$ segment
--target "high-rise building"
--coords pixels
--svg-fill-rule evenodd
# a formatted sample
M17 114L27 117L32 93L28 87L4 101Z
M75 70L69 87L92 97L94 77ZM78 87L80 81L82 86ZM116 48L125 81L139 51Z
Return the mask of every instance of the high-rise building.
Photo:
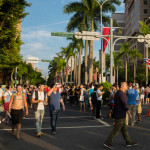
M126 14L122 13L116 13L112 14L113 21L114 20L115 20L119 26L119 27L121 30L120 29L121 33L120 31L119 33L115 32L115 35L123 36L124 34L124 15ZM121 48L121 44L124 43L124 40L118 40L114 46L114 50L117 52L119 52L120 48Z
M150 14L150 0L124 0L125 6L125 32L124 30L125 36L137 36L139 35L139 31L140 25L139 21L145 21L149 18ZM129 39L129 40L131 44L131 49L135 48L139 49L139 52L145 57L144 43L140 43L136 41L138 40L133 39Z

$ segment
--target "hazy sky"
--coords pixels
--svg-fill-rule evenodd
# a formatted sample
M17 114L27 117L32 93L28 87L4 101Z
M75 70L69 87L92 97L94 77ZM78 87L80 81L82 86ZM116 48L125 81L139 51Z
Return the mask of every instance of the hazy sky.
M56 53L61 51L60 48L62 47L66 47L69 42L70 41L67 41L65 37L51 37L51 32L65 32L66 30L66 26L69 20L72 15L63 14L63 9L64 5L74 1L74 0L26 0L31 3L32 3L31 7L30 7L25 10L30 13L27 17L22 20L22 40L24 43L21 48L21 55L22 53L24 59L26 59L30 56L37 57L40 59L53 59L54 56L55 58ZM42 69L42 73L45 77L48 73L48 67L49 63L39 62L39 63L34 65L41 69ZM100 48L100 40L98 41L94 41L94 57L97 57L98 60L98 51ZM124 12L124 7L123 0L121 0L122 2L121 6L117 7L117 11L115 12Z

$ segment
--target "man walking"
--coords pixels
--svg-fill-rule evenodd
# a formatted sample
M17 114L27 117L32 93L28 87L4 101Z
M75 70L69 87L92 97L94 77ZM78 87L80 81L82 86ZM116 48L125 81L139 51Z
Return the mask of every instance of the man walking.
M34 92L32 98L32 104L33 102L32 106L35 113L36 124L37 136L38 137L40 137L43 133L41 131L43 120L44 115L45 111L44 105L47 105L47 94L45 90L44 92L44 86L45 85L41 84L40 83L39 90Z
M96 94L97 98L96 107L96 118L99 119L101 118L100 114L101 112L102 98L102 97L105 92L103 91L102 93L103 87L103 85L99 85L101 86L97 89Z
M127 100L128 107L132 116L132 117L129 121L130 125L133 126L135 122L135 118L137 107L137 102L138 92L135 88L136 85L134 84L130 86L132 87L131 88L127 90L128 102ZM128 124L128 115L126 116L127 118L126 117L127 122L127 126Z
M60 95L58 91L57 93L57 88L55 84L52 84L51 89L48 93L47 95L50 96L49 106L51 121L52 134L55 135L56 135L56 124L57 122L60 109L60 103L61 103L63 111L65 111L65 106L63 100Z
M17 124L17 133L16 138L19 139L20 139L20 137L21 123L24 113L23 110L25 105L26 113L27 116L28 114L28 108L26 100L25 94L22 93L22 87L19 83L17 86L17 93L12 94L11 99L9 105L9 109L8 113L12 112L11 113L12 121L12 134L15 135L15 127Z
M126 82L122 82L121 85L120 90L115 94L114 101L115 101L114 112L115 124L111 132L105 141L104 146L110 149L113 149L112 142L113 138L118 135L120 131L121 131L121 132L126 143L127 148L128 147L138 145L134 142L132 142L129 136L126 123L125 119L126 117L126 112L128 113L130 118L132 118L132 117L129 110L128 109L127 104L127 100L126 91L128 87L127 88L127 84Z

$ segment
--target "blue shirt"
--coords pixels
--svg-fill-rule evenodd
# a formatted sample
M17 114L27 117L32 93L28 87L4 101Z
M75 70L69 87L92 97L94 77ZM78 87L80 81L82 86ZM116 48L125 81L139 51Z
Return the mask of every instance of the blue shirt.
M128 99L127 104L130 105L136 105L136 100L138 95L138 91L135 89L130 89L127 91Z
M95 90L91 89L89 91L90 95L88 96L91 97L91 94L95 92L93 91Z
M51 111L56 110L60 110L60 99L62 99L60 94L58 93L60 92L56 92L56 95L53 91L50 96L50 100L49 105Z

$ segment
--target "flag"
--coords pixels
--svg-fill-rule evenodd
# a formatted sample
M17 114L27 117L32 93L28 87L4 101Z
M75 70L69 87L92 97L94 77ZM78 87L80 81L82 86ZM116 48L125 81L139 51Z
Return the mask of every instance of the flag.
M104 27L103 30L103 35L109 35L110 33L110 27ZM104 53L107 47L108 42L104 39L103 40L103 51ZM110 37L105 37L109 42Z
M103 35L110 35L110 27L103 27ZM104 53L107 47L108 42L104 39L103 40L103 51ZM115 32L118 28L119 27L113 27L113 32ZM105 37L109 42L110 37Z
M144 63L146 63L148 66L150 71L150 59L143 59Z

